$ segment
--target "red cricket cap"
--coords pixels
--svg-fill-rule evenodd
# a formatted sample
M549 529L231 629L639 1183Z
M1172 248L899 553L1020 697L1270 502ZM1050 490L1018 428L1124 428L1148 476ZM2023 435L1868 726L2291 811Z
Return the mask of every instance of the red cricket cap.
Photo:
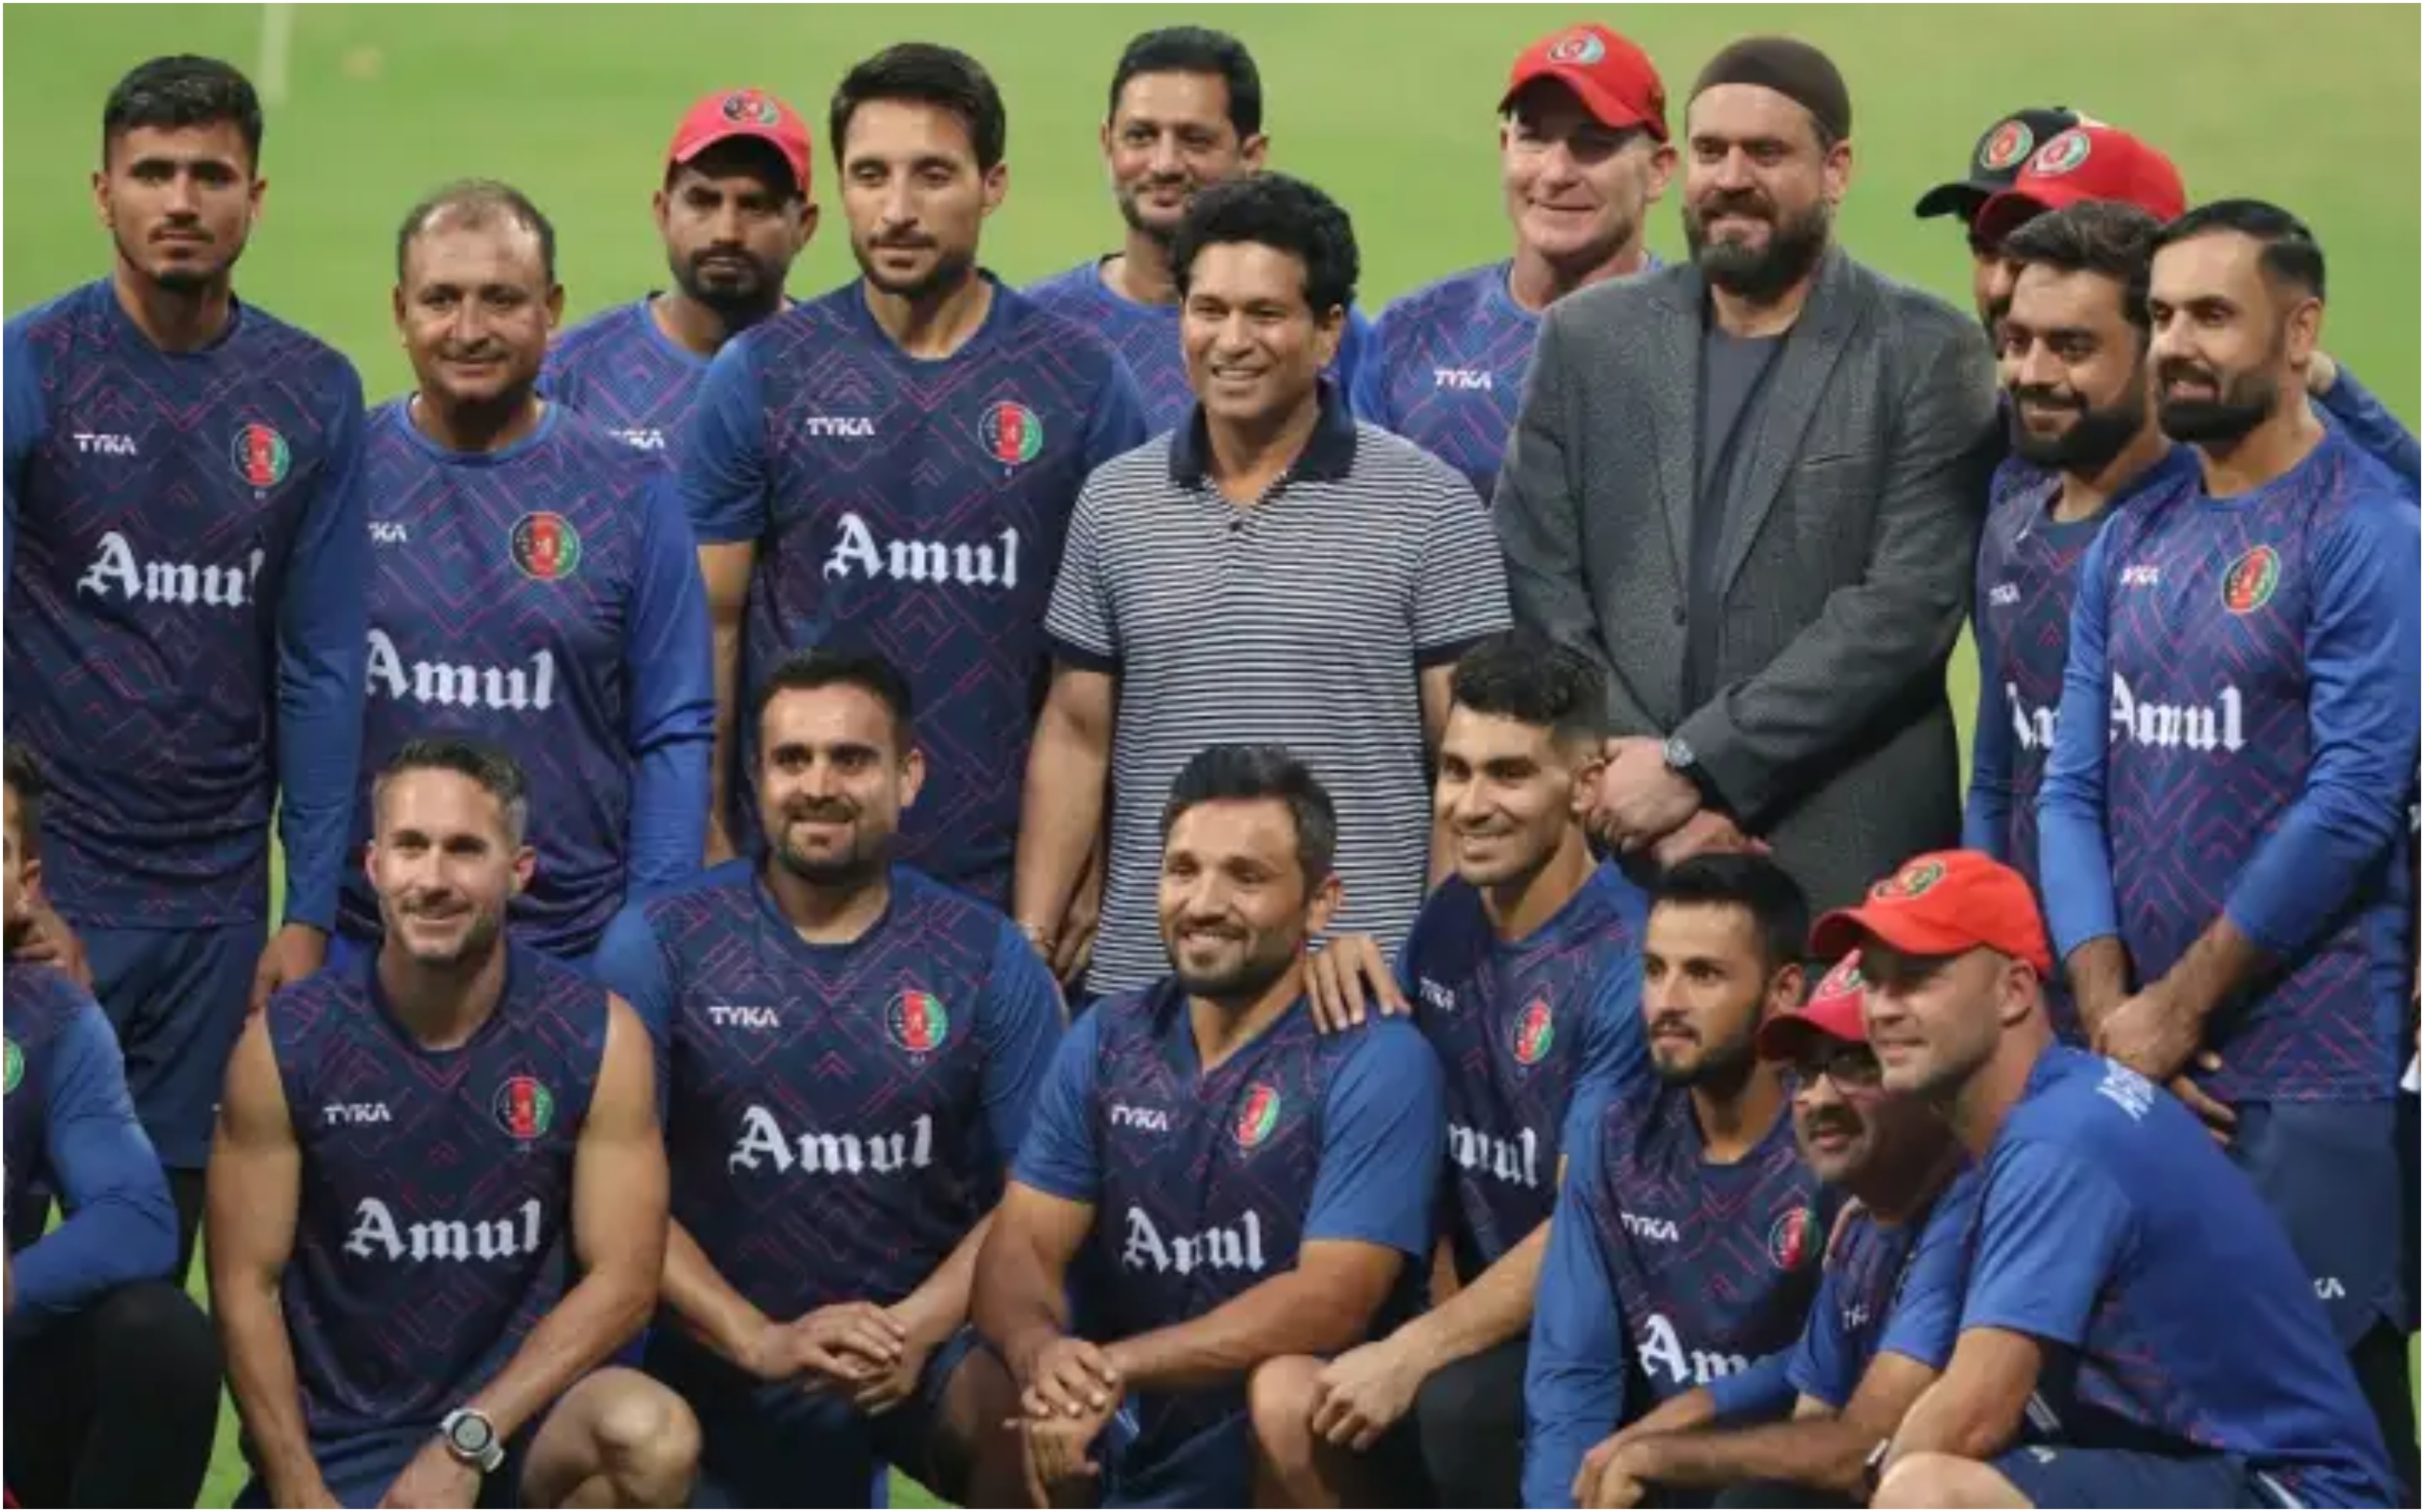
M1539 79L1555 79L1571 88L1596 121L1613 129L1645 128L1662 143L1669 138L1666 119L1666 91L1654 65L1639 47L1607 26L1588 24L1556 31L1529 47L1514 63L1500 107L1505 112L1523 89Z
M1842 959L1820 982L1805 1005L1773 1018L1761 1027L1756 1039L1756 1051L1764 1060L1788 1061L1795 1060L1815 1036L1855 1044L1867 1043L1863 1011L1864 980L1860 973L1858 953L1855 951Z
M2093 199L2127 203L2166 223L2186 213L2187 198L2182 178L2173 162L2159 150L2127 131L2090 121L2058 134L2036 150L2007 189L1990 198L1980 209L1971 228L1985 242L1997 243L2030 218Z
M1925 957L1951 956L1984 947L2030 963L2042 978L2052 975L2051 952L2036 899L2023 876L1979 851L1951 851L1919 856L1873 887L1868 899L1857 907L1834 911L1821 918L1812 932L1811 947L1821 957L1840 957L1873 938L1903 953Z
M805 198L809 191L811 150L807 125L796 111L770 92L748 88L715 91L694 103L682 118L668 151L668 161L684 166L716 144L735 138L753 138L773 144L789 167L800 194Z

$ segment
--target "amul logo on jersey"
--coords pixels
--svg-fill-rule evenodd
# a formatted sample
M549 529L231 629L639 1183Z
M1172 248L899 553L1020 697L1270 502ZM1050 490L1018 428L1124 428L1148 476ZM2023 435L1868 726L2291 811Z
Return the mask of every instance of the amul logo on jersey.
M853 577L974 587L1014 589L1018 586L1020 532L1014 527L1004 527L994 539L981 545L905 538L880 541L864 517L855 512L845 512L839 518L837 538L823 563L822 576L829 580Z
M244 566L206 565L162 560L139 562L125 535L113 530L103 534L96 555L77 581L77 592L133 601L171 605L242 608L252 603L266 557L263 549L252 549Z
M2112 678L2111 729L2113 741L2161 750L2181 749L2201 754L2218 751L2235 754L2245 748L2243 693L2233 685L2225 685L2211 704L2181 705L2139 700L2126 678L2116 675Z
M1673 1323L1661 1313L1649 1313L1635 1337L1636 1354L1646 1371L1685 1387L1702 1386L1719 1377L1740 1374L1748 1368L1749 1361L1744 1355L1685 1348Z
M539 1253L543 1240L543 1204L536 1197L525 1201L512 1217L482 1221L433 1220L399 1224L386 1202L366 1197L357 1206L355 1222L343 1247L343 1253L357 1258L419 1262L437 1261L458 1263L509 1259Z
M1449 1159L1459 1169L1491 1177L1508 1185L1537 1189L1540 1186L1539 1138L1534 1130L1524 1129L1511 1141L1451 1122L1447 1128Z
M1261 1272L1268 1267L1258 1214L1249 1208L1235 1226L1213 1226L1199 1233L1164 1236L1142 1209L1132 1204L1126 1209L1126 1240L1120 1257L1124 1268L1186 1275L1203 1269Z

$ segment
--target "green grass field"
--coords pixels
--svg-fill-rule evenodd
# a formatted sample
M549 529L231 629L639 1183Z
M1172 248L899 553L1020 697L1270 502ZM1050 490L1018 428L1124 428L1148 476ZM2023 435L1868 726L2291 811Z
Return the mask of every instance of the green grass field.
M240 282L248 296L340 343L359 362L374 400L399 392L409 376L388 319L394 224L421 193L454 176L501 176L529 191L558 224L570 313L577 318L663 281L647 207L675 117L696 93L747 83L777 89L818 123L819 175L832 177L821 123L831 88L851 63L892 40L930 39L968 48L996 72L1011 108L1012 192L988 231L986 263L1022 283L1105 248L1119 231L1093 144L1108 72L1129 35L1180 19L1226 27L1249 41L1263 70L1274 165L1322 183L1353 213L1363 247L1366 310L1435 277L1506 253L1496 198L1492 114L1507 61L1536 36L1593 12L1585 8L1103 7L295 7L287 99L272 109L263 164L271 193ZM1786 29L1825 45L1844 68L1856 103L1857 175L1839 234L1864 260L1966 305L1966 258L1955 228L1908 216L1916 195L1952 171L1993 116L2019 104L2062 102L2144 133L2174 154L2195 199L2246 193L2283 201L2311 221L2332 258L2327 345L2413 423L2418 398L2418 13L2410 8L1634 7L1613 16L1660 61L1677 114L1701 60L1734 35ZM68 6L9 12L5 83L5 308L12 313L105 269L108 247L88 208L102 98L124 69L159 52L204 51L253 69L262 51L263 6ZM796 270L795 293L829 288L853 272L837 212ZM224 1506L239 1482L231 1417L205 1504ZM1653 213L1653 245L1681 254L1673 199ZM1975 672L1965 651L1954 669L1965 720Z

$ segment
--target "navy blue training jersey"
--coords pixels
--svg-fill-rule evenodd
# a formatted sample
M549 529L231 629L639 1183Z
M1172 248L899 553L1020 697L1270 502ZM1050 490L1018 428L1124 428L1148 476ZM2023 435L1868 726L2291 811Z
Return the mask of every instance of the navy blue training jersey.
M634 449L665 460L678 470L681 457L673 450L706 375L710 361L678 343L658 326L651 312L654 293L634 301L610 308L561 334L550 346L540 380L541 393L583 413Z
M407 399L374 413L366 466L371 496L367 713L352 837L358 848L372 837L372 779L408 740L441 733L475 737L512 753L529 778L529 839L538 857L531 886L512 902L510 919L538 947L567 960L587 956L629 893L661 888L695 873L704 848L714 717L710 634L694 543L671 481L588 419L550 403L532 434L493 454L444 450L414 423ZM343 922L348 935L375 939L381 928L376 898L360 867L347 868Z
M1014 1172L1025 1186L1094 1208L1092 1233L1073 1281L1077 1333L1104 1343L1193 1320L1294 1266L1302 1243L1338 1239L1384 1246L1406 1256L1395 1317L1420 1297L1443 1131L1439 1065L1411 1025L1389 1019L1334 1036L1319 1034L1303 1001L1209 1073L1202 1071L1187 996L1172 978L1103 1002L1081 1018L1061 1045ZM1169 1505L1243 1505L1249 1459L1243 1379L1217 1390L1132 1396L1138 1433L1115 1472L1120 1502L1158 1501L1156 1476L1182 1475L1193 1492Z
M105 279L20 315L6 326L7 735L36 752L52 787L43 820L44 883L52 901L77 925L107 929L183 929L258 920L268 911L269 820L278 808L289 919L332 926L361 731L363 587L368 569L360 379L347 358L316 339L241 302L218 340L193 353L162 352L129 320Z
M904 867L893 868L889 907L859 941L821 946L802 940L749 861L737 859L619 917L596 963L596 973L635 1007L664 1058L673 1213L731 1285L769 1316L785 1320L846 1300L895 1304L923 1282L997 1202L1063 1026L1060 997L1041 958L1001 913Z
M1710 1164L1689 1091L1661 1085L1653 1096L1611 1104L1594 1135L1572 1147L1537 1296L1527 1367L1524 1505L1571 1505L1571 1482L1589 1447L1659 1403L1780 1351L1798 1338L1820 1279L1821 1254L1838 1202L1800 1162L1786 1106L1757 1146L1732 1165Z
M1140 391L1148 436L1159 436L1186 422L1195 403L1182 343L1182 310L1177 304L1147 305L1114 294L1101 276L1105 259L1092 259L1028 287L1024 294L1037 305L1101 336L1116 349ZM1372 326L1362 311L1350 308L1338 354L1327 371L1345 391L1351 386L1368 352Z
M1966 1168L1927 1206L1895 1226L1883 1225L1864 1204L1852 1204L1829 1243L1816 1297L1786 1368L1793 1391L1840 1411L1851 1401L1871 1363L1880 1353L1894 1353L1938 1373L1948 1364L1957 1334L1983 1182L1974 1170Z
M2161 979L2224 911L2279 966L2219 1010L2205 1033L2224 1066L2199 1082L2220 1100L2360 1101L2391 1097L2409 1049L2401 1031L2410 986L2407 810L2418 772L2419 592L2417 508L2384 470L2335 431L2283 478L2234 499L2209 498L2198 479L2132 505L2100 533L2081 568L2061 717L2040 803L2045 903L2061 957L2089 939L2118 934L2141 984Z
M806 645L880 650L909 676L929 774L918 803L904 816L901 860L1005 905L1029 745L1049 672L1043 623L1078 491L1092 470L1145 439L1134 385L1102 340L996 283L986 322L953 356L930 362L911 358L876 324L855 281L746 331L717 357L692 419L683 469L684 496L700 544L755 543L735 755L742 772L756 740L749 695L786 654ZM746 851L759 836L752 782L734 780L726 832Z
M487 1385L576 1281L572 1232L573 1157L602 1065L609 1018L608 992L525 944L511 944L504 993L492 1016L461 1048L426 1050L396 1020L375 983L375 955L366 952L275 995L267 1011L275 1057L303 1164L295 1247L280 1290L308 1431L316 1450L374 1431L435 1429L441 1417Z
M2049 1345L2023 1436L2072 1447L2226 1453L2279 1483L2303 1506L2387 1506L2393 1483L2381 1438L2303 1264L2253 1186L2184 1106L2116 1062L2056 1044L2042 1055L1985 1160L1985 1187L1961 1326L2022 1331Z
M1612 864L1602 866L1550 920L1520 942L1500 940L1474 886L1455 877L1439 886L1416 919L1396 968L1402 989L1414 1006L1414 1020L1444 1068L1447 1115L1448 1191L1442 1215L1462 1280L1469 1282L1551 1218L1568 1128L1590 1131L1610 1100L1651 1095L1639 999L1639 931L1648 909L1641 890Z

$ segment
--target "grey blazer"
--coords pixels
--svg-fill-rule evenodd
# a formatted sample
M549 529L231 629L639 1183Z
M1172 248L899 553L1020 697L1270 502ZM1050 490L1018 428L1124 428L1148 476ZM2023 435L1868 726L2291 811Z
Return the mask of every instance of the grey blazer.
M1721 616L1699 693L1683 686L1698 462L1699 358L1705 284L1688 263L1580 291L1549 310L1492 507L1518 618L1590 655L1606 671L1615 735L1682 736L1742 825L1767 839L1819 909L1846 904L1909 855L1959 842L1959 755L1944 676L1968 612L1999 424L1993 355L1978 324L1945 302L1864 268L1837 247L1826 253L1807 303L1776 360L1756 434L1745 434L1720 525Z

